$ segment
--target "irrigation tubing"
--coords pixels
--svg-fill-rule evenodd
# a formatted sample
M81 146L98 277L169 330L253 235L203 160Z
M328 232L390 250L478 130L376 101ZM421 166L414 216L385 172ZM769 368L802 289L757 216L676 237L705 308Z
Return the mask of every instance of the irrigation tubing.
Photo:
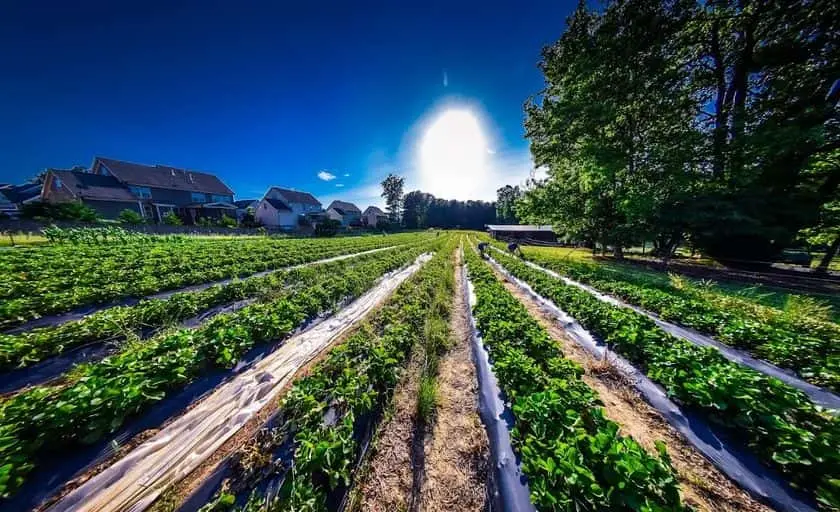
M48 509L52 512L75 511L83 505L85 510L101 512L123 510L141 511L151 505L168 486L180 480L202 464L266 405L277 397L294 378L299 370L355 325L432 257L426 252L408 266L386 275L370 290L334 315L315 326L286 340L278 349L214 390L182 415L170 422L149 439L69 493Z
M530 493L526 478L522 472L520 462L512 447L510 432L514 425L513 413L506 404L506 399L493 372L490 358L472 314L472 309L476 302L473 286L466 274L466 268L463 264L460 269L465 284L462 291L470 309L469 316L473 358L476 368L478 387L479 414L488 436L490 454L494 470L489 474L488 491L490 510L501 512L511 511L532 512L537 511L530 500Z
M622 357L608 350L603 341L596 338L573 318L551 301L535 292L528 284L515 277L496 261L490 258L492 265L509 280L538 302L543 309L555 317L569 336L594 357L601 360L609 360L611 365L627 377L644 399L664 417L672 427L676 430L718 469L754 497L778 510L794 512L814 512L818 509L812 499L792 488L778 472L764 465L748 450L739 443L733 440L721 429L709 422L700 414L689 409L682 409L668 397L665 391Z
M826 389L802 380L791 371L776 366L763 360L754 357L745 351L734 348L694 330L671 323L662 319L656 314L603 293L592 287L569 278L558 273L526 260L522 260L524 264L558 279L562 280L565 284L573 286L588 292L600 300L609 304L630 309L651 319L659 327L668 333L697 345L717 349L725 359L775 378L805 393L814 404L830 409L840 413L840 396Z
M3 331L3 334L16 334L37 328L57 326L67 322L79 320L93 313L119 306L134 306L142 300L166 299L177 293L181 293L201 291L216 285L222 286L238 280L262 277L276 272L293 270L298 268L348 259L395 248L403 245L394 245L353 253L345 254L291 266L277 268L243 276L238 276L215 281L197 284L157 293L139 298L131 297L102 304L86 305L68 312L54 315L49 315L37 318Z

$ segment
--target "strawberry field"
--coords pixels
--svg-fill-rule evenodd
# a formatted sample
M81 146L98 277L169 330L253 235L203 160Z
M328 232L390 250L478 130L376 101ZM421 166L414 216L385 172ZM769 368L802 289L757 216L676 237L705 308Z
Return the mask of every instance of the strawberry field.
M831 510L840 506L840 425L836 412L816 404L797 388L674 335L637 310L606 301L557 277L567 276L660 317L684 325L792 371L812 383L834 390L836 323L769 314L762 316L632 279L620 280L592 265L584 266L526 248L526 261L495 251L477 252L478 232L430 232L323 239L144 237L83 242L57 239L46 246L1 252L0 377L8 384L0 402L0 507L4 510L302 511L307 510ZM718 457L686 431L703 426L730 458ZM640 391L647 382L662 400Z

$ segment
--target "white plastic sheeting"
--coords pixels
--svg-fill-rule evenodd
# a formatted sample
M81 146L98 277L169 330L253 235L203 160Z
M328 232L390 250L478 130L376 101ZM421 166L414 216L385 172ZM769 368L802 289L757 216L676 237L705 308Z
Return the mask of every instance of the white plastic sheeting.
M746 449L718 435L707 421L697 413L683 410L669 398L663 389L634 367L629 361L610 351L573 318L551 301L538 294L526 283L515 277L497 262L490 257L491 264L509 280L537 301L543 309L554 316L573 340L597 359L607 360L630 381L646 401L659 412L683 437L724 474L756 498L782 511L815 512L816 508L800 493L792 489L779 474L763 465Z
M840 396L825 389L802 380L791 372L754 357L744 351L732 347L691 329L680 326L664 320L655 314L641 308L600 292L592 287L569 278L558 273L540 266L532 262L523 260L524 264L561 280L568 285L574 286L588 292L600 300L615 306L628 308L651 319L662 329L675 336L700 346L710 347L719 351L723 357L728 360L778 379L806 394L814 404L840 412Z
M76 511L141 511L148 507L169 486L187 475L201 464L269 402L276 399L283 388L290 383L299 369L309 362L389 296L406 280L431 258L431 254L423 254L407 267L387 275L372 289L333 316L312 328L290 338L279 348L251 368L220 387L196 406L164 428L152 438L66 496L48 510L53 512Z

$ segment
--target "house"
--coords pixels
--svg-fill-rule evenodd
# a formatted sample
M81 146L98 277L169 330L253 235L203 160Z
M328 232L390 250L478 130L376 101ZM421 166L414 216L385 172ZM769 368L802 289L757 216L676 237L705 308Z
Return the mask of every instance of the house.
M345 227L350 226L361 226L361 219L362 213L360 209L352 203L336 200L331 203L327 209L327 214L328 218L341 222L341 225Z
M0 187L0 214L13 217L17 217L25 205L40 201L42 187L42 183L27 183L22 185L17 185L5 184Z
M271 226L287 228L296 228L302 224L310 224L322 214L322 205L316 198L309 193L276 187L271 187L259 202L255 214L256 220L265 226Z
M56 203L72 201L80 201L92 207L105 218L116 218L123 209L130 209L138 212L150 222L160 222L167 213L173 212L189 225L201 218L220 218L224 215L235 216L236 207L233 203L233 191L213 174L160 165L146 165L99 157L95 157L90 172L70 171L51 169L46 174L42 198L46 202Z
M381 223L388 221L388 217L382 210L375 206L370 206L362 213L362 224L370 227L374 227Z
M551 226L521 225L486 225L487 229L489 233L494 239L501 240L534 241L555 243L557 239L555 234Z

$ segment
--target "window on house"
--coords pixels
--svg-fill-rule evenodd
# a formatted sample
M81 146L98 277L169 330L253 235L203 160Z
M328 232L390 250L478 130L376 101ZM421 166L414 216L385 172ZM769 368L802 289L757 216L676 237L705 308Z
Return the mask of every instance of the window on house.
M191 201L195 203L203 203L207 201L206 196L204 193L200 193L194 192L191 195Z
M232 201L232 197L227 195L214 195L216 194L212 195L212 202L216 202L231 203Z
M132 193L139 198L143 199L147 199L151 198L151 191L149 187L131 186L129 188Z

